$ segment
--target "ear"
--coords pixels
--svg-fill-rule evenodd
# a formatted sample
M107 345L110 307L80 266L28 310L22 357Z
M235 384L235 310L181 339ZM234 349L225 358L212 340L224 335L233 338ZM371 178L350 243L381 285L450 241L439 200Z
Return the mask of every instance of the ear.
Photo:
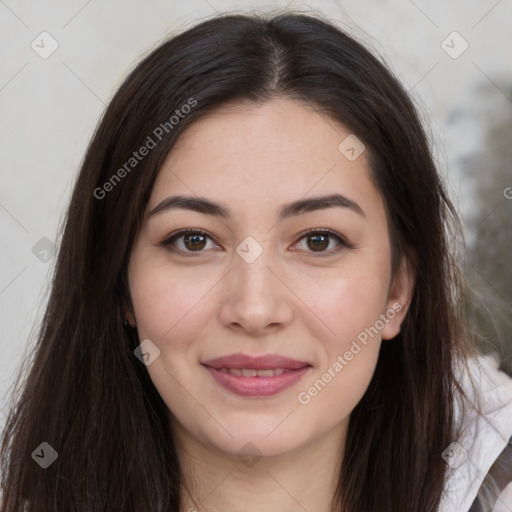
M125 304L123 307L123 314L125 318L132 327L135 327L136 324L135 319L135 315L134 315L131 307Z
M411 261L408 257L404 256L390 286L386 303L386 309L384 313L388 320L385 324L382 334L382 339L390 340L399 334L402 322L407 314L414 292L416 277Z
M124 315L127 322L128 320L128 322L131 327L135 327L136 325L135 319L133 313L129 308L125 306L124 309Z

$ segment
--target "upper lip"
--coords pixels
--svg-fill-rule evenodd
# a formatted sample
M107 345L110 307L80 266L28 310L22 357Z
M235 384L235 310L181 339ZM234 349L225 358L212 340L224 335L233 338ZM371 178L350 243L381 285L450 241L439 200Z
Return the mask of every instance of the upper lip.
M255 357L239 353L224 356L206 361L201 364L217 369L225 368L230 369L259 369L263 370L268 369L281 369L296 370L307 366L311 366L309 363L292 359L287 357L273 354L264 355Z

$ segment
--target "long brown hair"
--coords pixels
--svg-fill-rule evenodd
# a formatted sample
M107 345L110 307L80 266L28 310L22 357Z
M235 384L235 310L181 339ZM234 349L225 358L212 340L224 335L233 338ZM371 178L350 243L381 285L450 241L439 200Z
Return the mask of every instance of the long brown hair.
M461 391L454 373L455 361L466 357L473 350L468 346L461 305L461 277L448 237L458 229L457 219L431 155L430 144L407 92L381 62L362 45L330 23L309 15L286 13L275 16L223 15L203 22L158 46L131 72L109 104L86 152L68 209L52 283L51 293L27 376L17 382L2 444L2 512L28 511L179 511L183 478L167 420L166 406L133 351L139 343L136 332L124 326L124 306L130 302L126 274L132 243L140 225L156 175L180 133L195 120L232 101L262 103L278 96L304 100L326 115L347 127L363 141L371 157L371 175L387 207L393 251L393 271L407 258L416 272L415 295L397 338L383 342L376 370L366 393L352 412L333 510L352 512L402 511L433 512L438 508L446 477L446 464L440 454L455 438L454 399ZM45 441L59 454L46 470L36 463L33 453Z

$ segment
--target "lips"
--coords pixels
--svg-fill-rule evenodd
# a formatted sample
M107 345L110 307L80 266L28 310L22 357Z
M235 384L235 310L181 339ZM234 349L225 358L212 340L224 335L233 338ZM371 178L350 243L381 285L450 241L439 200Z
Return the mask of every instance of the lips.
M274 395L288 388L300 380L304 374L308 372L311 365L307 362L295 360L277 355L270 355L254 357L241 354L234 354L207 361L202 363L212 376L215 381L227 390L240 396L249 397L262 397Z
M224 367L217 370L225 373L229 373L233 375L247 377L271 377L276 375L280 375L286 372L295 371L281 368L271 369L259 369L245 368L241 369L235 368L226 368Z
M201 364L217 369L234 369L273 370L281 369L286 370L297 370L306 366L312 366L308 363L277 355L267 355L254 357L242 354L232 354L204 362Z

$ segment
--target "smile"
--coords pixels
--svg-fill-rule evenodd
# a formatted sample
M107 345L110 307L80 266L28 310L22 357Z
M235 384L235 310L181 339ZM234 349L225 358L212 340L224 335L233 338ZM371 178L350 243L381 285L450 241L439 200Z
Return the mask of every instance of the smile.
M271 369L252 369L224 368L220 368L219 371L229 373L233 375L241 376L246 377L271 377L276 375L280 375L283 373L292 371L294 370L290 370L281 368Z
M246 397L266 397L275 395L294 385L308 372L312 365L308 363L277 355L252 356L241 354L234 354L207 361L203 363L216 383L232 393Z

